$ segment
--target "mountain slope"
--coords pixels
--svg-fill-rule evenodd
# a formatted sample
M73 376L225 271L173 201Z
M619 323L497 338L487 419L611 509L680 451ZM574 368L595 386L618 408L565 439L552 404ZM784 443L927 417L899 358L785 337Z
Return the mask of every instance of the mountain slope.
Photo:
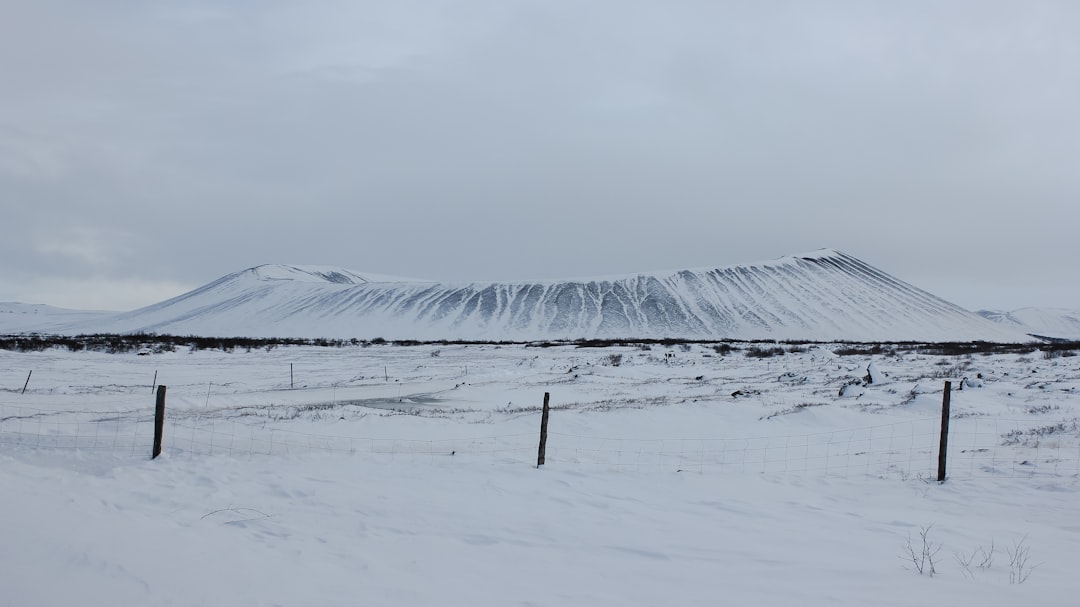
M1029 307L1006 312L997 310L981 310L976 312L981 316L1001 325L1030 334L1061 339L1080 340L1080 310L1072 310L1057 308L1039 308Z
M28 332L56 332L75 323L97 320L111 316L116 312L75 310L55 307L42 304L29 304L14 302L0 302L0 334L10 334Z
M123 332L139 331L177 334L418 339L520 340L598 338L792 339L890 341L909 340L929 341L968 340L1025 341L1023 332L994 323L892 277L855 258L831 249L766 262L717 268L648 273L611 278L559 281L441 283L379 276L320 266L261 266L230 275L176 298L101 321L72 325L69 330Z

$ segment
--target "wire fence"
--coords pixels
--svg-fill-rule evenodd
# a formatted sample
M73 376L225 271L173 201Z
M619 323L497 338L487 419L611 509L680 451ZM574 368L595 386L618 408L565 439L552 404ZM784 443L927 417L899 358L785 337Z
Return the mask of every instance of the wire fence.
M1059 421L973 417L950 420L949 445L949 473L958 477L997 476L1069 476L1080 477L1080 420L1074 418Z
M553 433L549 449L550 461L624 468L658 467L686 471L727 473L810 474L849 476L856 474L879 476L912 476L931 472L935 465L937 431L928 420L797 435L694 439L690 438L651 439L603 438Z
M936 478L941 420L922 418L892 423L803 434L713 438L654 438L610 437L549 432L545 465L623 470L652 469L720 474L765 474L839 477ZM323 434L300 431L288 420L270 420L230 410L207 414L178 411L166 421L162 447L170 457L275 456L291 454L332 453L359 457L371 462L535 465L539 434L531 433L426 439ZM956 479L1000 476L1017 477L1080 477L1080 422L1076 419L1056 421L969 416L950 419L947 477ZM45 410L0 403L0 448L108 452L134 457L149 457L154 437L153 410L99 411Z
M15 447L45 449L89 451L103 451L132 455L143 454L152 443L154 435L154 411L116 411L112 412L94 411L46 410L4 404L0 404L0 447Z
M170 424L166 433L165 447L170 453L184 455L277 455L319 452L362 455L375 462L404 461L420 463L451 460L462 463L527 463L535 458L535 435L528 433L504 435L430 439L396 438L319 434L278 427L261 422L198 416Z
M849 477L858 476L936 479L940 436L940 420L924 419L798 435L716 438L637 439L550 433L547 462L629 469L651 467L708 473L760 473ZM946 474L950 478L971 478L997 476L1020 477L1080 477L1080 426L1075 420L1053 423L1033 420L960 418L950 420Z

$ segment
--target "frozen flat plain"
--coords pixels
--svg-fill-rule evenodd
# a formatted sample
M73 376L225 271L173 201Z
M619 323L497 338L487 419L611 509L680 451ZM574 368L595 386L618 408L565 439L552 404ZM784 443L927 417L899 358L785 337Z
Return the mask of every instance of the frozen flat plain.
M844 346L735 345L733 352L693 345L595 348L476 345L461 346L283 347L232 352L179 350L143 356L59 350L25 353L0 351L0 476L5 496L0 502L0 605L116 604L207 605L584 605L849 604L906 605L943 601L982 605L1075 605L1074 555L1080 554L1080 405L1080 357L1027 354L944 356L905 351L839 356ZM934 483L944 380L959 388L951 393L949 481ZM168 387L164 455L151 462L154 375ZM545 467L535 468L542 397L548 391L552 405ZM919 575L907 549L922 550L920 531L928 528L936 575ZM788 350L766 359L746 356L752 347ZM840 389L865 375L872 362L877 382Z

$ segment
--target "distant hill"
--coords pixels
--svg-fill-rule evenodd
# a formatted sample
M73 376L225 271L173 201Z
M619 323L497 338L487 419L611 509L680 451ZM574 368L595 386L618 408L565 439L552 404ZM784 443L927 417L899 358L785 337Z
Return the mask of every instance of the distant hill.
M29 304L14 302L0 302L0 333L18 333L31 331L44 332L62 332L65 327L84 322L92 321L115 315L115 312L91 311L65 309L41 304Z
M151 332L187 335L269 337L342 337L346 338L514 340L605 338L646 338L895 341L1030 341L1025 331L981 317L889 275L849 255L832 249L757 263L578 280L446 283L390 277L332 267L265 265L230 274L183 295L132 312L49 323L57 332Z
M1080 310L1073 310L1058 308L1044 308L1028 307L1010 311L988 310L981 310L976 312L981 316L998 324L1030 334L1061 339L1080 340Z

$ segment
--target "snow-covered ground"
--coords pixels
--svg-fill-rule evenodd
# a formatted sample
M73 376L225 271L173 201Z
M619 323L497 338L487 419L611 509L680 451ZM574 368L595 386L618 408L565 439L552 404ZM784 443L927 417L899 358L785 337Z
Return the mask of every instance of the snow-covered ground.
M738 345L728 353L702 345L600 348L500 346L283 347L235 352L179 350L143 356L54 350L32 353L0 352L0 534L0 605L121 604L206 605L508 605L923 604L935 601L979 605L1075 605L1073 561L1080 552L1080 404L1080 357L1048 357L1039 352L954 357L906 352L838 356L841 346ZM935 483L943 381L953 381L948 483ZM150 462L155 378L168 386L164 455ZM535 468L542 397L548 391L552 405L545 467ZM933 576L917 574L907 549L921 552L925 529L935 554ZM750 348L789 350L773 357L747 357Z

